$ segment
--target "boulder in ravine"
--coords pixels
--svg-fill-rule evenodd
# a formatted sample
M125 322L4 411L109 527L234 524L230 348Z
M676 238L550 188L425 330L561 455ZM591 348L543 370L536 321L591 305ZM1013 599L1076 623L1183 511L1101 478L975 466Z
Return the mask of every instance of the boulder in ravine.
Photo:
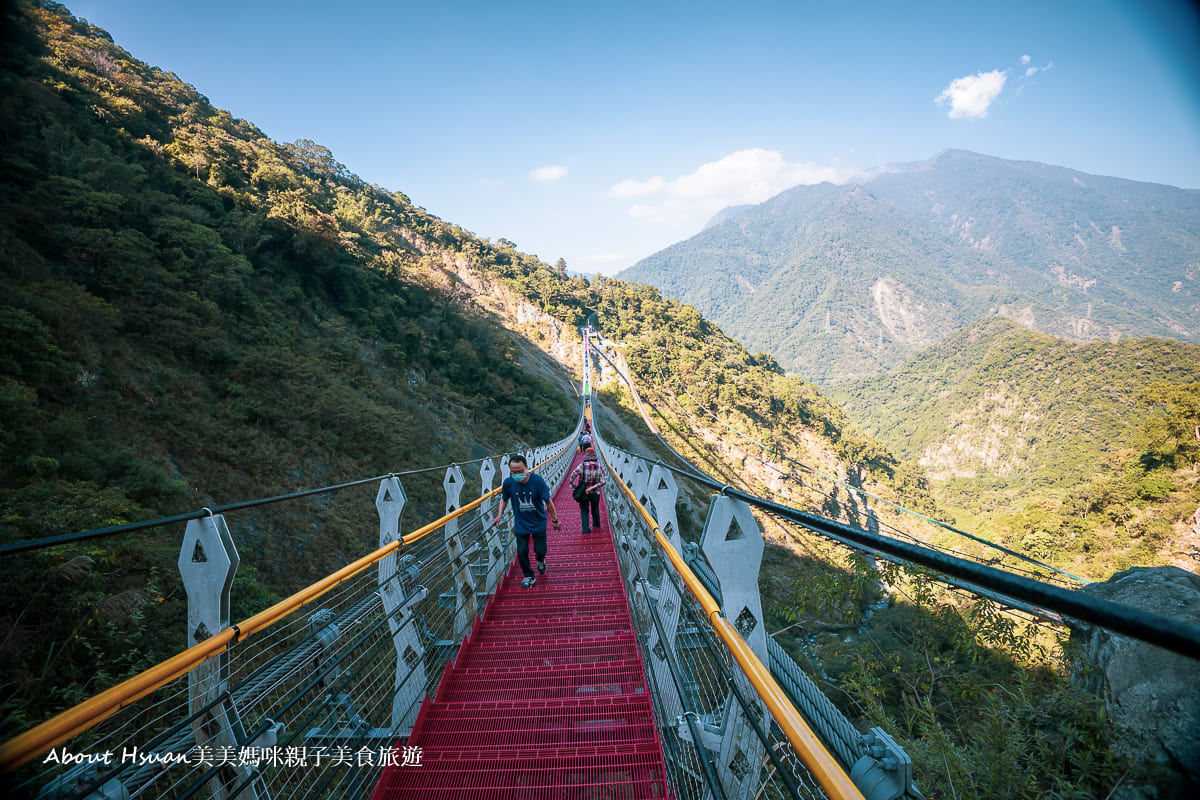
M1086 653L1077 675L1089 690L1103 698L1121 736L1117 746L1142 763L1158 766L1160 779L1147 786L1123 786L1112 796L1135 800L1159 800L1200 797L1200 661L1100 628L1079 631ZM1091 584L1082 590L1091 595L1200 627L1200 576L1174 566L1152 568L1132 568L1114 574L1107 582Z

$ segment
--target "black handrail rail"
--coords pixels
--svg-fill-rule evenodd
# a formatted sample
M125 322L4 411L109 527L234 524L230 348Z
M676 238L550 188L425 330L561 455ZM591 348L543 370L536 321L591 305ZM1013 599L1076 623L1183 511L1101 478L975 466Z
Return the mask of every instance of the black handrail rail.
M401 472L394 472L335 485L299 491L286 494L205 508L177 515L83 531L0 545L0 556L63 544L143 530L207 517L222 513L267 505L341 490L379 481L384 479L444 470L451 467L479 463L496 456L490 456L475 460Z

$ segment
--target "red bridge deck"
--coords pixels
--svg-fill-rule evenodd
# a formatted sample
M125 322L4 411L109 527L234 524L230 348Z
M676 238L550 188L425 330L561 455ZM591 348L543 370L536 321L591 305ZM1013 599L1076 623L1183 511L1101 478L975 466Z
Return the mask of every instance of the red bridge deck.
M515 561L443 678L432 701L426 698L406 745L420 747L420 764L387 768L371 800L506 798L525 800L637 800L668 797L661 748L603 502L601 531L583 535L577 506L566 483L554 497L563 531L549 533L547 571L530 590L521 588L522 573Z

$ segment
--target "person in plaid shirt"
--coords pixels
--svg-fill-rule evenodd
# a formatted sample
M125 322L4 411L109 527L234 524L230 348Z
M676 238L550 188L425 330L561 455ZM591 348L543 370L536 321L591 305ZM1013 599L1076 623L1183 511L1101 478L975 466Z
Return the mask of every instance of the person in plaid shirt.
M605 481L604 471L597 458L594 448L588 447L585 452L584 458L580 465L571 473L570 482L573 487L581 480L585 482L586 493L583 500L579 502L582 524L582 533L589 534L594 526L598 531L601 525L600 512L600 493ZM590 509L591 524L589 526L589 507Z

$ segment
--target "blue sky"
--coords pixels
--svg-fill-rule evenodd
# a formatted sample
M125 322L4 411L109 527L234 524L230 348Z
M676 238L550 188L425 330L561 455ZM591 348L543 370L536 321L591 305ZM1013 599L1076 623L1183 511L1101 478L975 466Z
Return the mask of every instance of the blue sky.
M1007 0L1001 3L794 0L789 2L471 2L212 0L202 4L155 0L67 0L72 13L106 29L137 58L177 74L223 108L254 123L276 142L314 139L365 180L407 194L418 206L492 241L504 237L551 263L562 257L573 271L611 274L695 232L723 206L762 201L795 184L853 180L856 173L887 163L920 161L949 148L1188 188L1200 188L1200 22L1185 0Z

